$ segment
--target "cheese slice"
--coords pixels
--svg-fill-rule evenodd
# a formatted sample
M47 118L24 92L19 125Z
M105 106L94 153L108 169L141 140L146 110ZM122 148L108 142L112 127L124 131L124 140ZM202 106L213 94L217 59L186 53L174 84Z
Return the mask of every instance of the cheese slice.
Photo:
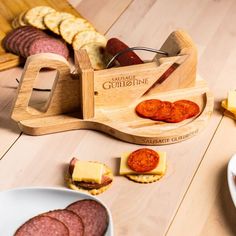
M97 163L96 162L82 161L78 160L75 164L75 166L72 175L72 179L73 181L77 181L92 182L101 184L102 180L102 176L104 171L104 167L103 164Z
M143 172L141 173L134 171L128 167L127 162L129 156L131 152L126 152L121 155L120 170L120 175L140 174L144 175L146 174L151 175L149 174L158 175L162 175L165 173L166 167L166 154L167 153L158 151L159 152L157 152L160 158L159 157L159 161L157 167L151 171L147 172Z
M231 111L232 112L236 112L236 91L232 90L231 89L228 93L227 106L227 110Z

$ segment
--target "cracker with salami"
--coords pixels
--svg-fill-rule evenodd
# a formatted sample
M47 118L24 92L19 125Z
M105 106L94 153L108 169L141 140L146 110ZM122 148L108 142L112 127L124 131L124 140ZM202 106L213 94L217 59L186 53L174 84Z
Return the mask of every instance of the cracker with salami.
M111 170L109 167L102 163L89 161L81 161L76 158L72 158L69 165L68 172L67 174L66 172L65 180L68 187L74 190L77 190L89 193L93 195L97 195L102 193L109 189L111 187L113 180L113 175Z
M166 171L166 153L162 152L157 152L151 149L147 148L142 148L137 150L130 153L123 153L121 157L120 168L120 175L123 175L132 180L139 183L151 183L155 182L164 176L164 175Z

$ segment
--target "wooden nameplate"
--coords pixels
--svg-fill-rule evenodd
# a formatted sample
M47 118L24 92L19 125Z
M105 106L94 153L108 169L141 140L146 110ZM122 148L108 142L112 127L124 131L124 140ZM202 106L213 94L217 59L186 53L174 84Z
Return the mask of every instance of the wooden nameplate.
M83 50L75 51L76 74L71 74L70 68L67 61L63 57L53 54L42 54L34 55L28 58L22 75L12 113L12 118L17 121L23 132L32 135L40 135L76 129L90 129L105 132L119 139L132 143L150 145L161 145L179 142L187 139L195 135L206 126L208 120L213 110L213 97L204 80L196 76L197 53L196 48L190 37L184 31L175 31L169 36L161 49L168 52L169 57L156 57L153 62L137 65L94 71L91 66L87 53ZM185 99L192 100L198 104L201 112L197 117L173 124L141 118L135 112L135 108L138 103L144 100L153 98L170 101ZM41 110L28 106L35 79L40 69L45 67L57 69L58 73L47 103ZM171 73L165 73L175 66L175 70L171 69Z

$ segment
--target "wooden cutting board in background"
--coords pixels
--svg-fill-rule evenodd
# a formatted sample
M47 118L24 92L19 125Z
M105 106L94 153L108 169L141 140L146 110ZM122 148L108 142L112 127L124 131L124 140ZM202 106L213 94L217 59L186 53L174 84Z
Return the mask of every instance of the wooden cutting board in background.
M63 11L68 12L75 15L76 16L80 16L80 14L65 0L39 0L35 1L29 0L16 0L6 1L0 0L0 10L1 8L0 15L0 42L5 37L6 33L12 30L11 21L23 11L31 8L37 6L50 6L56 10L59 11ZM4 70L13 67L18 66L20 62L19 57L19 56L6 52L3 48L1 44L0 47L0 70Z

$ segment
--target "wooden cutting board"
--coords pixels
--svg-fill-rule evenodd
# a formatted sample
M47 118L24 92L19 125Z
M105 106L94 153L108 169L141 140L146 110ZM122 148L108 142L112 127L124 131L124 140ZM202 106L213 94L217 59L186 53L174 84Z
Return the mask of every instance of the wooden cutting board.
M39 0L35 1L27 0L21 1L23 0L12 0L10 1L0 1L0 41L4 38L7 33L12 29L11 23L13 19L21 13L21 12L36 6L50 6L56 10L68 12L76 16L80 16L80 14L65 0ZM1 44L0 47L0 70L4 70L13 67L18 66L20 62L19 57L19 56L6 52L3 48Z

